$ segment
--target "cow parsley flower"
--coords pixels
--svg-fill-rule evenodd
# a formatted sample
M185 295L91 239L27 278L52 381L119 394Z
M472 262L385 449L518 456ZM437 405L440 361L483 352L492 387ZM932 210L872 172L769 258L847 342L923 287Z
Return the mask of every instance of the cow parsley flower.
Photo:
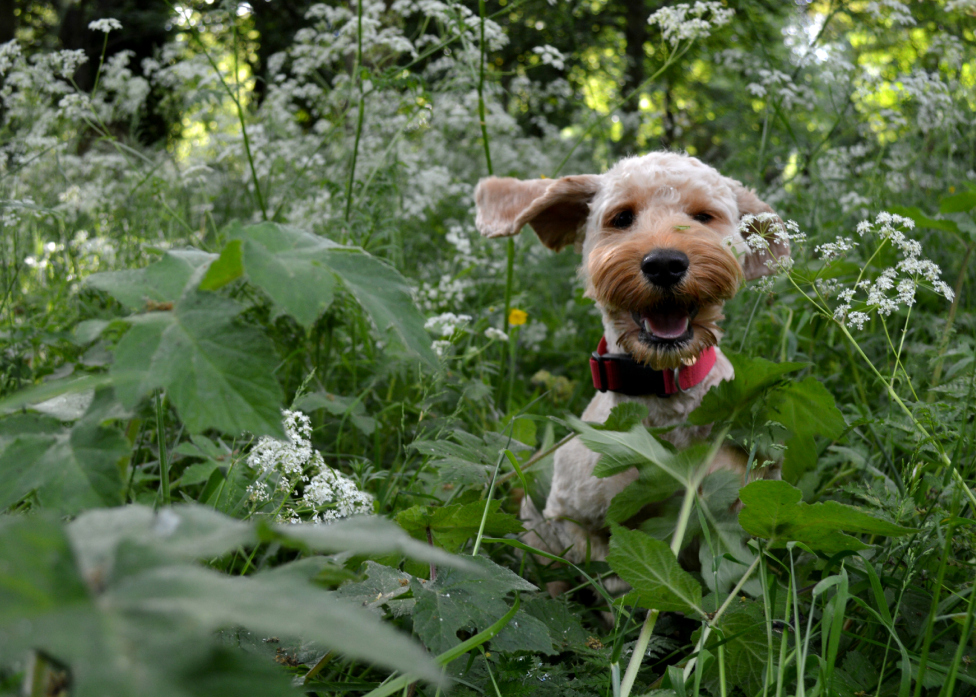
M352 480L326 465L321 454L312 448L310 419L303 412L284 410L283 425L289 440L285 442L262 436L247 458L247 465L257 472L259 479L247 487L249 501L260 506L272 502L278 496L277 521L294 523L305 522L320 523L373 512L373 497L368 493L360 490ZM301 498L296 500L294 492L302 488Z
M649 25L656 25L661 28L664 39L676 48L682 41L691 41L709 36L712 30L728 24L736 13L733 9L725 8L720 2L710 1L699 1L691 5L684 3L662 8L652 14L647 20Z
M428 319L425 324L425 329L441 336L448 337L454 335L456 331L472 320L470 315L463 314L457 315L449 311Z
M879 247L889 243L903 257L894 266L882 269L874 278L863 277L852 287L845 288L836 293L839 303L833 310L834 318L850 327L861 329L870 318L870 313L875 312L882 318L890 316L903 306L910 307L915 304L915 294L918 287L924 284L950 301L955 297L952 289L940 278L941 270L933 261L921 257L921 243L905 234L915 228L913 219L882 211L872 220L864 220L856 226L856 232L862 239L873 235L878 241ZM827 263L860 244L850 238L838 237L835 242L822 244L815 249ZM819 283L815 286L824 300L831 296L824 291L827 285ZM838 281L832 279L829 290L835 291L840 287Z
M88 26L89 30L101 32L108 34L112 31L118 31L122 29L122 24L117 20L113 18L103 18L90 22Z
M501 330L493 327L490 327L485 330L484 335L490 340L508 341L509 338L507 334Z
M541 61L544 65L550 65L559 70L563 70L565 66L565 55L553 46L547 44L533 48L533 52L540 57Z

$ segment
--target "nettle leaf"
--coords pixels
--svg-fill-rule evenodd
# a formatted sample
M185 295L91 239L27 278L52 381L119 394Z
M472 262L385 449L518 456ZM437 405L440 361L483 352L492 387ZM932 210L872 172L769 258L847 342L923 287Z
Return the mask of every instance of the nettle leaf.
M939 213L963 213L972 210L976 205L976 190L971 190L944 197L939 201Z
M133 326L119 342L111 371L122 403L130 408L154 388L164 388L190 432L200 432L212 427L235 435L243 431L283 438L280 410L283 395L274 373L277 362L271 342L256 329L239 324L234 320L243 308L231 300L206 292L190 291L177 301L172 311L149 313L132 318Z
M130 694L165 695L192 693L201 677L226 692L228 675L200 658L219 650L215 631L242 626L262 636L283 636L315 642L361 661L439 681L440 672L421 647L364 609L308 582L320 565L317 560L303 560L249 577L231 577L191 563L256 543L268 533L258 526L228 518L201 506L181 506L155 512L143 506L91 511L67 526L46 515L0 519L0 664L21 660L27 649L39 650L71 669L72 695ZM274 539L288 541L291 534L314 547L362 552L357 543L369 534L372 549L424 545L388 534L396 527L386 522L366 528L360 525L280 526ZM515 577L496 581L492 591L502 587L535 588ZM451 561L447 555L434 549L434 559ZM303 535L304 528L331 528ZM482 571L469 562L464 567Z
M267 222L247 227L233 226L229 234L233 238L203 279L201 289L216 289L244 275L256 286L262 289L277 307L308 328L334 301L336 282L340 281L365 310L381 333L393 329L408 349L431 366L438 366L428 333L424 329L425 320L414 304L408 284L395 269L359 248L340 245L330 240L293 227Z
M647 406L639 402L631 402L629 401L618 404L612 408L608 417L604 423L600 425L593 425L599 430L605 430L627 432L631 430L635 425L639 424L648 418L649 411Z
M717 654L717 645L720 640L729 640L724 644L726 679L749 695L757 694L762 691L769 658L765 618L761 603L740 598L733 600L718 622L719 632L712 632L706 646L713 654ZM717 662L711 662L706 669L703 682L714 695L721 691ZM691 638L696 642L701 629ZM778 647L779 638L775 639ZM774 665L773 674L777 671Z
M673 449L656 438L643 426L637 422L628 432L601 430L573 416L568 416L566 422L579 433L579 439L588 448L602 455L593 473L596 477L608 477L626 471L635 466L648 466L660 468L661 471L679 482L687 482L689 473L684 460L676 459Z
M562 651L585 648L589 635L582 625L580 620L581 614L578 609L572 608L565 600L545 597L533 597L524 601L522 607L525 612L545 624L554 647L558 651Z
M775 363L758 357L749 357L738 354L726 354L734 366L735 378L731 381L724 381L707 392L701 404L690 416L688 420L691 424L703 425L726 420L733 414L742 412L758 397L767 390L779 384L789 375L805 368L809 364L792 362Z
M476 535L480 527L486 505L488 506L488 514L485 526L485 535L496 536L524 532L523 524L514 516L500 511L502 501L494 500L490 502L477 501L466 504L456 504L434 508L420 505L402 511L397 515L396 522L411 535L418 540L426 540L428 529L434 542L450 552L456 552L470 539Z
M684 487L683 481L675 477L676 473L685 478L699 466L710 451L709 443L701 443L677 452L668 452L659 462L647 461L635 463L639 477L613 498L606 514L606 521L613 523L623 523L640 512L647 505L667 500Z
M129 452L129 444L118 429L101 425L96 407L89 407L89 416L80 420L70 428L63 428L57 420L31 415L13 416L0 422L0 511L21 500L33 491L43 507L66 514L72 514L87 508L122 504L123 483L119 463Z
M911 218L920 227L958 233L960 232L959 226L955 221L947 219L938 219L932 218L926 215L917 207L893 206L889 206L890 212L906 217Z
M454 482L467 483L483 482L491 473L498 462L501 451L507 449L516 454L530 450L524 443L500 433L486 432L480 438L457 428L449 434L453 441L443 437L432 440L416 440L407 447L430 458L428 464L436 468L442 479Z
M915 532L913 528L904 527L872 516L855 507L831 501L811 505L801 502L802 492L785 481L758 480L740 489L740 499L745 506L739 515L739 523L750 534L766 539L774 546L784 546L787 541L798 541L829 556L844 551L858 551L871 547L843 531L872 535L899 536Z
M384 615L384 608L388 608L394 616L409 614L415 604L415 599L400 597L410 593L410 582L414 577L408 574L372 561L366 561L366 579L357 583L345 584L336 591L339 597L355 603L380 615Z
M729 356L735 370L735 379L730 382L723 382L708 392L700 405L689 417L690 423L703 424L731 420L733 428L750 432L757 428L775 431L774 423L788 430L786 441L787 449L783 464L783 477L790 481L796 481L803 473L816 466L817 454L815 435L836 440L844 434L847 425L832 396L815 377L809 376L799 381L791 381L788 376L805 367L802 363L773 363L761 358L751 358L734 354ZM752 433L756 438L762 439L762 433Z
M365 435L372 435L376 427L375 419L367 415L365 407L361 400L350 398L321 391L303 395L295 401L294 407L306 413L310 413L319 409L323 409L336 416L347 416L350 422Z
M511 591L534 591L538 589L508 569L497 565L482 556L471 559L479 568L473 571L454 569L438 570L437 579L431 583L412 578L411 585L416 602L413 613L414 631L433 654L440 654L462 642L457 635L459 630L479 631L490 626L504 615L511 608L504 598ZM506 628L492 642L492 646L504 651L523 650L553 653L552 644L544 624L520 609Z
M160 260L142 269L99 273L91 275L85 280L86 284L104 291L129 308L137 310L145 309L147 305L172 303L178 300L192 280L211 262L216 259L216 255L189 248L187 249L167 251Z
M704 616L701 585L688 573L682 569L668 545L642 532L615 526L612 531L607 561L611 568L616 573L634 589L623 598L624 603L666 611L673 611Z

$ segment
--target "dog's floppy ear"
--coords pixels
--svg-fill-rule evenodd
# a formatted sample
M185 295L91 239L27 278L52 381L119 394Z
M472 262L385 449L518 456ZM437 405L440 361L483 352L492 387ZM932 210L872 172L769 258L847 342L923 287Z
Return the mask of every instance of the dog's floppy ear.
M475 191L477 209L476 226L483 235L490 238L516 235L526 223L531 226L545 246L556 251L574 243L589 214L589 204L599 187L600 175L577 175L553 180L547 179L524 180L490 177L480 181Z
M789 257L790 249L788 241L777 240L774 233L784 224L771 207L760 199L753 190L747 188L737 181L730 180L738 205L740 220L748 215L761 217L741 233L746 240L753 235L761 235L765 238L768 249L756 250L749 246L739 260L742 266L745 279L751 280L777 272L767 263L774 258Z

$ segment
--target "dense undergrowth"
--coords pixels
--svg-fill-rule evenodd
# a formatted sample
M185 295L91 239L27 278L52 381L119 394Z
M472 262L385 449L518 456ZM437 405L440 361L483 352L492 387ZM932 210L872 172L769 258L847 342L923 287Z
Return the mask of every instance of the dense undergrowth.
M651 16L642 83L627 84L624 24L607 21L612 4L519 1L363 3L313 5L288 49L271 57L259 90L252 69L257 36L246 4L173 7L173 41L139 66L108 43L127 28L105 18L91 26L106 48L90 93L73 82L83 55L16 41L0 46L0 551L0 693L33 695L520 694L587 695L959 695L976 693L974 512L976 368L971 284L976 233L976 7L970 2L811 2L773 8L752 0L672 7ZM573 251L552 255L528 234L507 243L480 239L473 227L473 186L485 174L533 177L600 171L622 155L662 146L687 150L758 190L791 226L793 264L727 304L723 348L734 360L737 380L713 391L691 420L714 424L712 441L676 454L639 424L640 409L620 410L602 428L576 420L592 393L586 360L600 338L599 315L577 279ZM575 566L527 552L515 512L521 495L545 501L554 450L575 435L600 453L603 476L636 466L642 477L611 506L612 544L609 560ZM728 437L744 448L753 465L782 460L785 481L748 484L727 473L700 475L715 446ZM176 123L167 141L145 145L148 101ZM616 526L648 503L665 501L664 514L633 530ZM621 599L606 592L602 580L616 573L635 589ZM553 599L543 589L556 580L572 589ZM588 31L554 48L545 37Z

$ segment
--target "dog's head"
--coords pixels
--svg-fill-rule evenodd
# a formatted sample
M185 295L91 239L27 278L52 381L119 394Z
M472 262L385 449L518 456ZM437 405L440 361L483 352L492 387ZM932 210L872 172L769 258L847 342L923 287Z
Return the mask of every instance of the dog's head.
M547 247L557 251L573 243L584 253L580 271L587 285L587 295L597 302L619 346L638 360L657 369L672 368L694 361L705 348L717 344L722 334L717 325L724 302L734 296L742 280L770 274L770 252L776 257L789 255L789 246L771 236L772 226L757 222L744 235L766 234L767 243L756 252L739 230L742 217L773 213L752 191L692 157L667 152L624 159L603 175L570 176L559 179L520 180L494 177L482 180L476 189L477 227L487 237L512 236L528 223Z

